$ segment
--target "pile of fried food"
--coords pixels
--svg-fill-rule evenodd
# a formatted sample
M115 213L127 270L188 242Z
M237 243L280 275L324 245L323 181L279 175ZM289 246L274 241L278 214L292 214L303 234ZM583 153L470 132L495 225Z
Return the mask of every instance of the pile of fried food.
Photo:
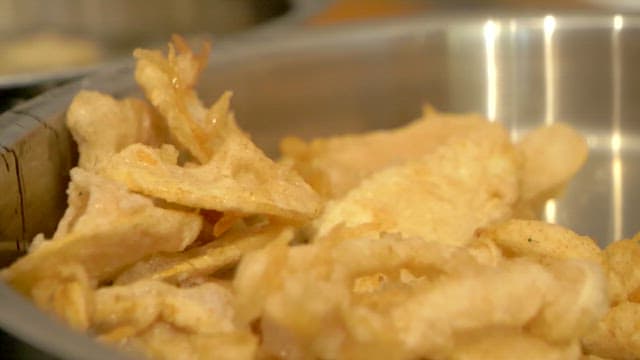
M79 147L79 165L71 171L67 209L51 239L36 237L28 254L3 271L3 280L72 327L138 355L161 359L599 359L640 359L640 239L617 241L602 251L592 239L535 219L545 201L557 195L587 160L587 142L569 126L557 124L534 130L514 145L503 127L475 115L443 114L426 106L423 117L399 129L313 140L283 139L281 160L274 162L265 155L236 124L230 105L231 93L224 93L209 109L204 106L193 88L208 58L208 46L195 55L180 38L175 38L166 57L159 51L137 50L136 78L147 98L118 100L99 92L83 91L76 96L68 112L68 126Z

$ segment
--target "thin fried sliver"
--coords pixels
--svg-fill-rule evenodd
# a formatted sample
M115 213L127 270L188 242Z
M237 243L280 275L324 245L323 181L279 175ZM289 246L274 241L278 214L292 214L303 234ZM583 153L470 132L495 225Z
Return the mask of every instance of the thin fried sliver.
M213 227L213 236L217 238L233 227L233 225L243 218L243 214L239 213L230 212L222 213L222 216L215 223Z
M199 75L206 64L210 50L210 45L205 42L199 54L193 54L181 37L174 36L173 43L169 44L169 55L165 58L159 50L136 49L133 56L138 60L135 73L136 80L143 89L148 99L166 119L170 130L178 143L185 148L201 163L205 163L213 153L210 141L214 134L216 126L215 118L208 119L206 109L202 104L194 89Z
M598 264L602 264L602 252L594 240L586 236L581 236L568 229L561 226L540 221L513 219L479 230L477 235L481 238L485 238L491 240L501 248L506 256L527 256L542 262L558 259L581 259L591 261Z
M188 250L182 253L158 255L147 260L139 262L130 269L121 274L116 280L115 284L128 284L143 279L160 280L172 283L178 283L185 279L212 274L216 271L237 263L245 253L258 249L272 241L283 241L287 243L293 238L294 234L293 228L279 225L267 225L256 228L242 229L228 232L218 239L208 244Z

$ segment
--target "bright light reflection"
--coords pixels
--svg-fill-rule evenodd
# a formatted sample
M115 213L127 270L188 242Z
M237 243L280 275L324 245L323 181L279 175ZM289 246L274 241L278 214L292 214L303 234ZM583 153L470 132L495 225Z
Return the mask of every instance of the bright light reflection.
M620 32L623 27L623 17L619 15L615 15L613 21L614 29L612 35L612 92L613 101L612 108L612 134L610 143L612 155L611 180L612 182L612 198L611 202L612 214L612 234L613 240L620 240L623 236L623 168L621 154L622 145L621 128L621 78L622 80L621 65Z
M496 43L498 37L500 32L500 26L495 21L490 20L485 23L483 30L486 54L487 99L486 108L487 118L491 121L495 121L497 117L498 86L497 81Z
M556 223L557 219L557 204L555 200L551 199L546 202L544 212L544 216L546 221L550 223Z
M555 30L556 25L556 21L555 17L551 15L547 15L544 19L544 30L545 34L549 33L553 33Z
M546 15L543 22L544 40L544 65L545 87L545 124L552 124L555 120L555 110L556 97L554 85L555 77L555 68L552 41L556 26L556 18L550 15Z
M621 138L619 126L618 125L618 129L615 129L616 125L614 120L614 132L611 137L611 148L613 153L615 154L619 154L622 146L622 140Z
M614 156L612 163L612 174L613 192L612 196L613 218L613 240L620 240L623 236L623 223L622 204L623 200L622 191L622 175L623 168L621 159L618 152L618 154Z
M614 18L614 30L619 31L623 28L624 22L623 17L620 15L615 15Z

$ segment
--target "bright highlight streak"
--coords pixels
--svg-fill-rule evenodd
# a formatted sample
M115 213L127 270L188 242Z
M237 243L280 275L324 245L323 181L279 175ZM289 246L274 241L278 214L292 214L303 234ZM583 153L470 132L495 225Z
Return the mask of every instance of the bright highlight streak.
M486 67L487 95L486 112L487 118L491 121L495 121L497 117L498 95L496 49L496 41L500 32L500 26L494 21L490 20L485 23L483 31L485 45Z
M552 42L553 37L556 27L556 18L550 15L546 15L543 22L544 40L544 66L545 88L545 124L550 125L555 121L556 101L556 97L554 84L555 80L555 71L554 56Z
M611 137L611 148L613 153L615 154L619 154L622 146L622 141L619 129L615 129L614 132Z
M615 156L612 163L612 176L613 188L612 192L613 220L613 240L620 240L623 236L623 221L622 206L623 202L622 185L622 181L623 171L622 162L619 155Z
M620 15L616 15L615 14L613 23L614 25L614 29L615 31L619 31L623 28L624 24L624 20L622 16Z
M624 25L623 17L620 15L615 15L613 19L612 46L611 54L612 64L612 87L611 91L613 99L612 110L612 134L610 143L612 155L611 177L612 195L611 206L612 212L612 237L614 241L619 240L624 236L623 209L623 165L621 157L622 141L621 117L622 79L620 33Z
M544 31L545 35L549 33L550 34L551 34L555 31L556 25L556 21L555 17L551 15L547 15L544 19Z
M557 204L555 200L551 199L546 202L544 212L544 216L546 221L550 223L556 223L557 219Z

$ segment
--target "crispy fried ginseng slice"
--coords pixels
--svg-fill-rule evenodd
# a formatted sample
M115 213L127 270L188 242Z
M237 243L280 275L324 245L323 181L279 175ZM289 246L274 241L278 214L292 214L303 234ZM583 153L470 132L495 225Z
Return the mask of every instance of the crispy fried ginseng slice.
M165 142L168 135L165 122L150 104L140 99L128 98L121 100L117 100L106 94L86 90L78 93L74 98L67 112L67 126L78 146L79 154L79 166L88 170L93 170L112 155L132 144L141 143L158 146Z
M342 196L372 174L387 167L401 164L409 160L415 160L433 151L454 137L479 138L492 136L502 128L499 124L491 123L481 116L473 114L451 114L438 112L427 105L421 118L405 126L394 129L316 139L308 143L298 138L288 137L281 141L282 161L290 165L300 173L309 184L325 198L336 198Z
M515 145L523 161L523 166L520 172L520 196L517 206L517 216L525 218L537 218L546 200L558 196L567 184L582 167L587 160L588 150L586 139L570 126L560 123L538 128L529 133Z
M169 252L181 251L196 238L202 226L202 220L198 214L161 208L154 205L152 200L129 192L123 186L77 168L71 171L71 182L69 188L69 206L52 239L48 240L38 237L29 253L17 261L3 272L4 279L17 289L28 294L34 283L54 269L64 264L77 264L84 267L90 280L95 282L110 279L125 267L149 255L162 251Z
M185 148L195 158L202 164L210 158L214 151L211 141L220 125L217 121L220 113L229 110L214 106L208 109L203 105L194 88L196 84L200 73L206 65L210 50L210 45L205 42L199 54L194 54L181 37L175 35L169 45L169 53L166 58L160 50L135 49L134 56L137 60L135 75L136 80L144 91L146 96L153 105L166 119L169 130L180 146ZM218 105L225 106L224 101Z
M341 224L347 227L354 227L368 223L377 224L379 231L399 232L407 236L419 236L425 240L461 244L471 239L476 228L510 217L513 205L518 197L517 164L513 149L505 132L501 131L490 137L475 139L455 139L422 158L380 171L368 178L342 198L329 202L317 223L319 239Z
M158 281L140 281L129 285L105 287L95 291L92 319L92 329L102 341L119 345L125 349L144 354L155 359L252 359L257 345L257 339L250 332L248 327L238 328L233 321L234 313L232 295L229 290L218 284L209 282L187 288L180 288Z
M640 324L640 304L634 302L624 301L613 307L609 311L601 320L591 333L584 337L582 341L584 347L588 353L606 358L630 360L640 358L640 339L638 336L638 324Z
M294 172L274 163L263 155L253 152L249 141L236 142L229 137L205 166L182 167L177 164L177 151L169 145L156 149L142 145L131 145L110 159L101 171L108 177L124 184L133 191L173 203L195 208L250 214L267 214L294 221L302 221L310 219L318 213L320 206L320 200L317 194Z
M615 303L627 300L640 303L640 232L631 239L617 241L608 245L603 252L605 266L609 279L609 287L612 300Z
M212 275L217 270L236 264L246 252L258 249L272 241L283 241L287 244L293 237L294 233L293 228L279 225L263 225L255 228L246 228L229 231L214 241L199 247L195 247L183 252L167 254L159 254L138 263L117 277L116 284L126 284L145 279L161 280L173 283L178 283L184 280L198 276Z
M514 340L513 349L539 345L543 354L567 355L566 359L577 359L580 353L577 343L582 335L597 322L607 309L607 298L604 277L599 266L590 262L578 260L560 260L547 267L527 258L504 259L494 264L488 263L466 248L389 234L376 238L359 238L346 241L326 241L291 247L273 243L244 257L239 266L234 281L234 288L237 299L237 317L242 323L259 324L263 338L261 346L264 353L274 355L286 353L292 358L410 359L423 358L450 359L475 354L495 339L496 333L501 333L507 347L511 347L506 340ZM497 354L508 349L496 349Z
M502 249L504 254L508 256L527 256L544 263L554 259L580 259L592 261L598 264L602 264L602 252L594 240L586 236L581 236L570 230L559 225L533 220L526 220L512 219L478 231L478 237L490 239Z
M230 107L231 92L225 92L208 110L202 105L193 88L198 74L204 63L202 55L194 56L188 48L178 40L170 50L169 56L166 60L159 51L140 50L135 53L138 59L136 77L151 102L166 119L171 133L181 148L185 148L198 163L179 164L180 150L168 145L158 148L137 144L129 146L110 159L101 167L100 172L108 177L124 184L133 191L173 203L195 208L249 214L257 213L271 215L294 221L306 221L317 215L321 205L321 199L315 192L295 171L268 158L237 125Z

